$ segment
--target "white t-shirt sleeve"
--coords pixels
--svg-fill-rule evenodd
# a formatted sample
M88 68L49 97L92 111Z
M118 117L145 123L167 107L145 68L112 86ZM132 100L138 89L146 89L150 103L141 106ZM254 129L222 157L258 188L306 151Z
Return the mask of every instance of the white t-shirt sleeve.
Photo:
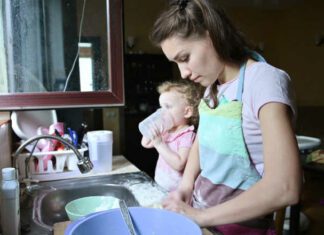
M251 93L252 109L253 113L258 120L259 112L263 105L272 102L277 102L282 103L288 105L291 109L295 117L296 113L296 110L294 102L294 93L292 87L292 81L287 73L266 63L260 63L251 70L254 70L253 78L250 85Z

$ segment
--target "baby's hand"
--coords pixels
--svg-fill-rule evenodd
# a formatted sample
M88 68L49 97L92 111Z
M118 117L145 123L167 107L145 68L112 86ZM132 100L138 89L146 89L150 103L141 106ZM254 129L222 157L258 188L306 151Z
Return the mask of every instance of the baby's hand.
M154 146L155 146L160 144L164 142L163 141L161 135L159 135L154 137L153 136L152 143Z
M152 143L154 146L159 144L162 143L162 134L159 127L154 124L156 123L153 123L150 127L150 131Z
M143 146L149 146L151 142L151 140L147 138L144 136L143 135L142 140L141 142Z

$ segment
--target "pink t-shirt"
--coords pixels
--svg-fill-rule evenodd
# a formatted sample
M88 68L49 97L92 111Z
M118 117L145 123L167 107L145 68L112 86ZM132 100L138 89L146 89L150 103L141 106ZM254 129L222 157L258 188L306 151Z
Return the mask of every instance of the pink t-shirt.
M290 77L287 73L264 62L256 62L246 67L244 82L243 93L242 97L243 105L242 117L243 119L243 131L245 140L251 159L259 173L263 175L264 166L263 155L263 146L259 118L258 114L261 107L267 103L272 102L277 102L285 104L289 106L296 116L296 111L294 101L294 96ZM218 86L218 95L224 95L228 100L232 100L236 99L238 83L238 75L234 80Z
M175 170L164 160L163 156L160 155L158 159L155 171L155 181L161 186L168 191L172 191L176 189L182 177L183 171L179 172L180 171ZM173 133L167 133L163 136L163 140L167 143L170 149L175 152L179 152L179 148L191 148L193 142L195 137L194 126L190 126L183 129L179 132Z

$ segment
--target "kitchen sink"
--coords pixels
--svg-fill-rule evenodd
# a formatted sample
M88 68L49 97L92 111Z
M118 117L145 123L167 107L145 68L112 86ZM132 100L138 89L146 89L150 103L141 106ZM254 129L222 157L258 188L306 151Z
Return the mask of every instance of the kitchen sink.
M36 205L40 205L36 208L36 214L37 222L52 227L55 223L69 220L66 213L65 209L65 205L71 201L82 197L91 196L112 196L121 199L125 200L128 205L136 205L138 204L132 193L126 188L122 186L114 185L91 185L86 187L80 187L68 189L60 189L52 191L47 193L37 201Z
M109 196L113 196L125 200L128 206L139 206L139 204L133 193L128 187L152 180L147 175L140 172L137 173L129 173L112 175L85 177L74 179L69 179L54 181L42 182L32 186L30 190L26 191L23 196L21 202L21 221L23 230L22 234L34 235L38 235L42 234L47 235L53 234L53 224L69 220L65 211L65 205L69 202L75 199L87 196L94 196L98 195Z

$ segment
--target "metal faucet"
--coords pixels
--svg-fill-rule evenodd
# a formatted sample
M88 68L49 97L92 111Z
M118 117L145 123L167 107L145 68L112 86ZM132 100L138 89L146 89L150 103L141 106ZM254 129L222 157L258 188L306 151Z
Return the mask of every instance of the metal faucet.
M22 144L22 146L21 144L13 155L14 161L14 166L16 166L16 161L15 163L16 157L17 159L19 155L26 146L36 141L38 142L41 139L54 139L62 143L67 146L74 152L78 159L77 165L79 169L82 174L89 172L93 167L93 165L89 158L87 157L82 156L78 149L66 140L61 137L57 136L47 135L38 135L27 140ZM26 158L25 163L25 178L26 186L28 187L31 180L29 173L29 160L31 159L32 153L30 156ZM34 147L36 147L36 143Z

